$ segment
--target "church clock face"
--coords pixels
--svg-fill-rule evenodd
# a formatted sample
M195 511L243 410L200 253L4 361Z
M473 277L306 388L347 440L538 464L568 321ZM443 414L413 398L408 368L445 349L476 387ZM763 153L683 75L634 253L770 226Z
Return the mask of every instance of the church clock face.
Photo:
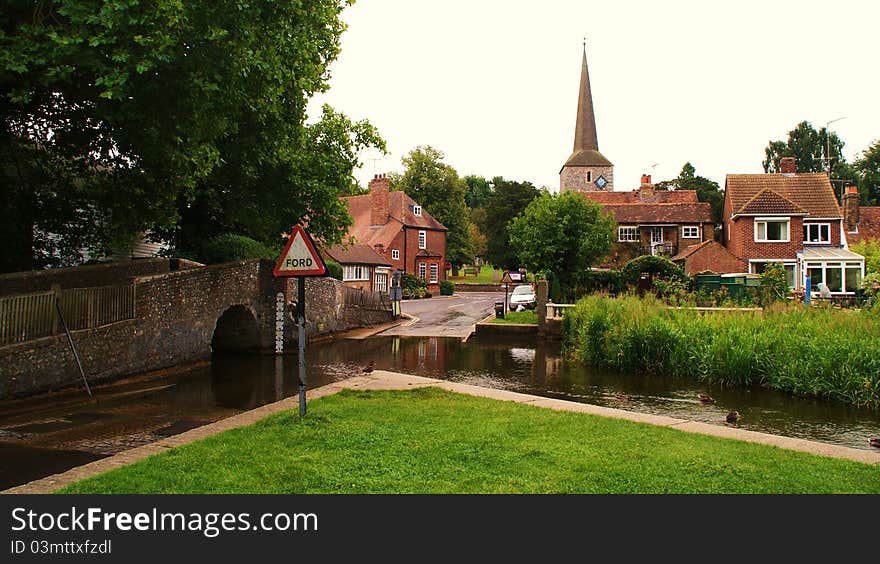
M608 183L606 179L602 176L601 175L596 179L595 184L598 188L603 189Z

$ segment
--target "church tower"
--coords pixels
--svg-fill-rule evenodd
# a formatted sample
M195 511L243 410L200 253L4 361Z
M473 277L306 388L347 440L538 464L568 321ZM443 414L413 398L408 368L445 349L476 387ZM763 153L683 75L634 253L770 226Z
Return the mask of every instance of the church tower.
M584 48L579 91L573 152L560 170L560 191L613 191L613 164L599 152L596 127L585 47Z

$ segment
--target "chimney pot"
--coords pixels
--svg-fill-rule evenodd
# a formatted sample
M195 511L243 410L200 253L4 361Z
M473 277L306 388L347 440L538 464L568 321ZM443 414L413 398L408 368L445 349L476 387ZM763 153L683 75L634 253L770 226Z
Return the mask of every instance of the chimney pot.
M371 225L383 225L388 222L390 210L390 206L389 181L383 176L376 175L370 185L371 211Z
M797 168L796 161L795 157L782 157L780 164L780 173L788 175L793 175L797 173Z

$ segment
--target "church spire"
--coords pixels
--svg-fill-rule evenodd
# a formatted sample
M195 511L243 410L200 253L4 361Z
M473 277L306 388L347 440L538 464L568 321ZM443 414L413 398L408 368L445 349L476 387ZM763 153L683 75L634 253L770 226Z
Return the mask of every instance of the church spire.
M595 119L592 99L589 75L586 54L585 42L584 44L577 111L574 145L573 150L576 152L586 150L591 150L598 151L598 144Z

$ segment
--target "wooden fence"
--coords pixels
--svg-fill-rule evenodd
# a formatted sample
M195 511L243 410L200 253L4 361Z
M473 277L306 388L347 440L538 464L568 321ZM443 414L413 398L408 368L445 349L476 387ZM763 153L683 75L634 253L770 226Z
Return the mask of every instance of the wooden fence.
M386 293L380 292L368 292L360 289L344 286L344 306L355 306L370 309L386 311L391 311L391 305L389 297Z
M135 317L135 285L77 288L12 296L0 298L0 346L22 342L63 333L63 326L56 311L55 300L57 299L66 324L71 331L98 327Z

